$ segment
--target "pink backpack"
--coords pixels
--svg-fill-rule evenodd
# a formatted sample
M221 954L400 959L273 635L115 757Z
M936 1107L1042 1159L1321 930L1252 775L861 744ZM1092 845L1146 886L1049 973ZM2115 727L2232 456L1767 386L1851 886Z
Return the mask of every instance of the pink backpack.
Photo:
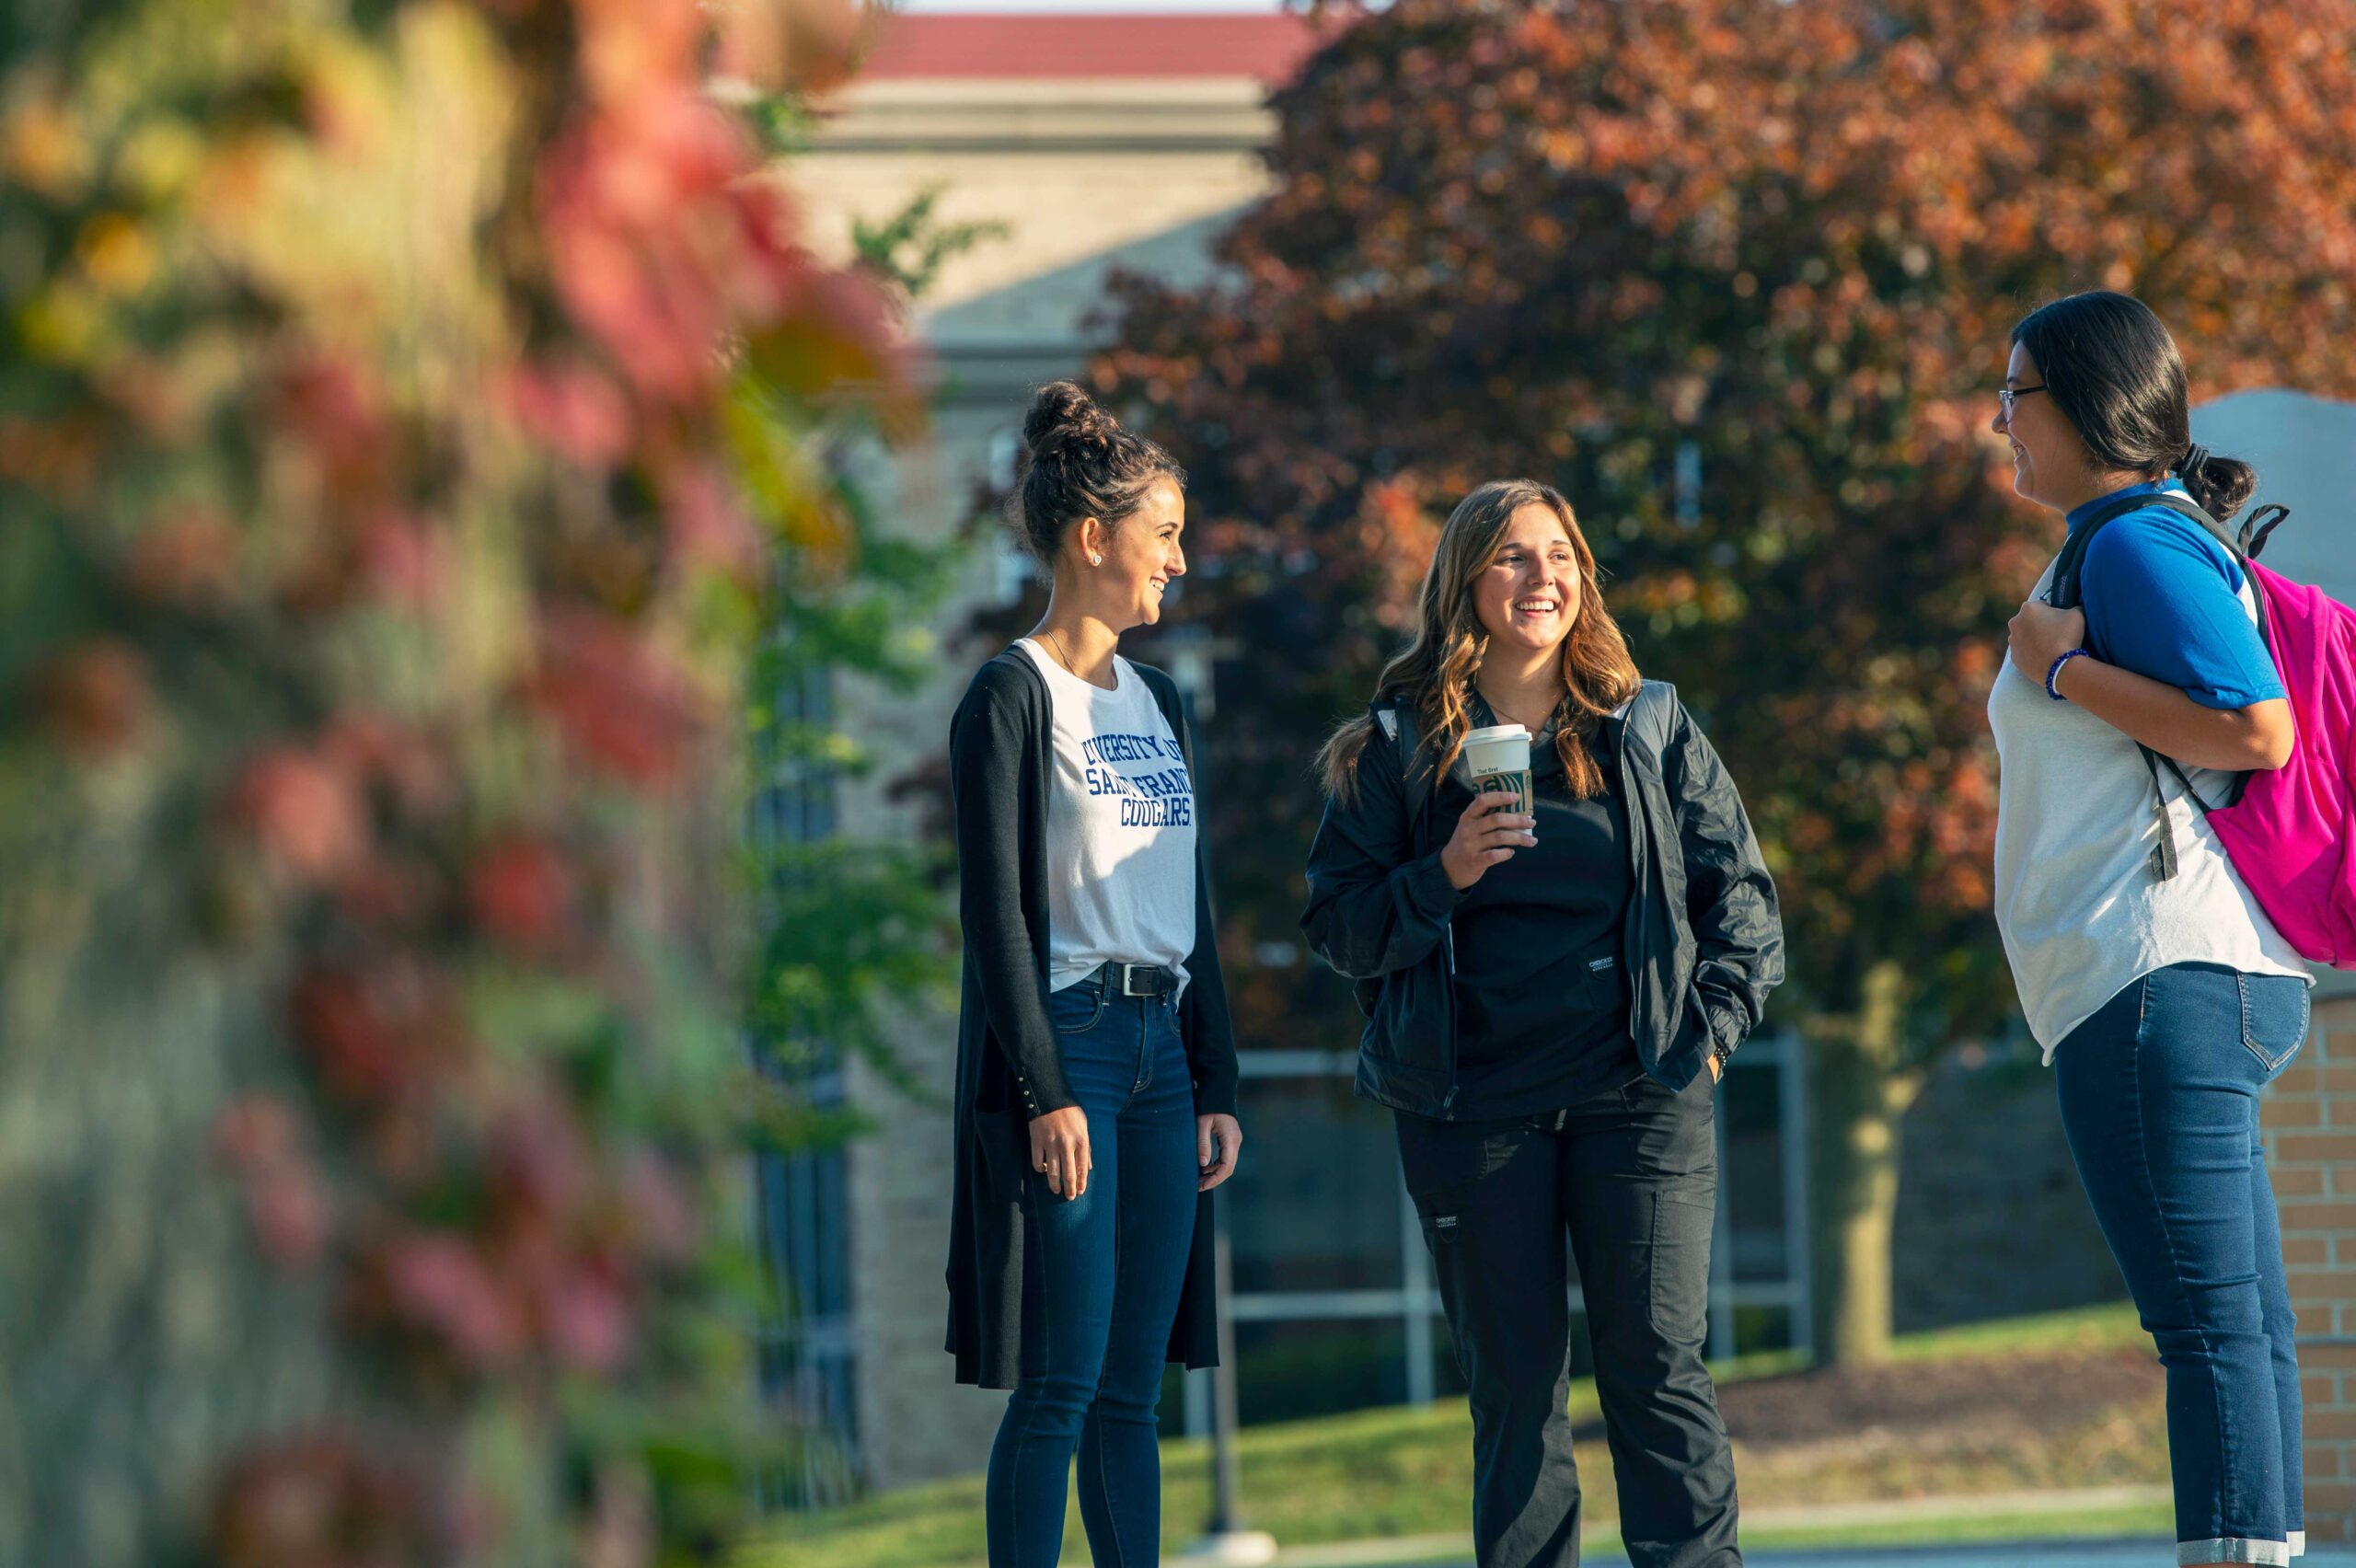
M2252 560L2288 509L2263 507L2235 535L2180 494L2139 495L2112 515L2143 505L2164 504L2199 522L2233 554L2251 581L2262 635L2281 675L2297 728L2290 760L2278 769L2243 774L2226 802L2213 807L2200 797L2176 762L2145 750L2157 793L2161 765L2173 772L2215 832L2244 882L2285 939L2307 961L2356 970L2356 612L2312 586L2297 583ZM2177 855L2166 833L2154 862L2162 877L2173 875ZM2108 515L2083 526L2067 553L2083 559L2085 541Z

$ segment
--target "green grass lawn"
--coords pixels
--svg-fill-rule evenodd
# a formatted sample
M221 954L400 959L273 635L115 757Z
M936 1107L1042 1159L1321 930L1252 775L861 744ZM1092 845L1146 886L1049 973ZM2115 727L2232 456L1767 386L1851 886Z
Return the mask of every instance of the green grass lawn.
M2165 1482L2165 1437L2157 1397L2098 1410L2057 1430L1947 1431L1919 1439L1900 1433L1754 1448L1738 1443L1745 1507L1770 1510L1887 1498L1957 1498L1999 1493ZM1469 1529L1470 1419L1460 1400L1430 1407L1385 1409L1245 1430L1240 1440L1245 1505L1253 1524L1289 1547L1348 1540L1461 1533ZM740 1555L739 1568L964 1568L984 1559L979 1474L878 1495L841 1509L777 1519ZM2150 1345L2128 1307L2119 1306L1996 1322L1908 1337L1896 1347L1900 1361L1988 1361L1991 1377L2070 1357ZM1758 1545L1834 1545L2167 1530L2166 1511L2141 1507L2083 1519L2039 1516L2030 1524L1982 1516L1855 1527L1850 1529L1761 1531ZM1164 1443L1164 1543L1174 1551L1197 1534L1207 1507L1207 1442L1192 1438ZM1609 1454L1600 1439L1576 1446L1588 1506L1606 1543L1616 1520ZM1768 1355L1713 1367L1723 1387L1796 1369L1793 1357ZM1575 1422L1597 1414L1593 1384L1579 1382L1569 1396ZM1088 1561L1076 1503L1071 1508L1066 1562Z

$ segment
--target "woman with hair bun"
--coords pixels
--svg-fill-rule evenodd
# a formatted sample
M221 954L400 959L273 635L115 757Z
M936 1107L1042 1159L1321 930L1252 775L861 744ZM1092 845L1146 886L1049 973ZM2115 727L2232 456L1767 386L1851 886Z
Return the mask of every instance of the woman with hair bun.
M2258 1096L2304 1041L2309 974L2237 874L2200 807L2223 803L2247 771L2281 767L2293 744L2292 718L2235 537L2222 526L2252 495L2255 473L2191 442L2185 367L2171 336L2146 306L2117 293L2088 293L2047 304L2016 325L1993 431L2008 439L2018 493L2066 516L2062 550L2010 626L2010 653L1988 700L2001 762L1994 908L2025 1014L2055 1074L2064 1131L2092 1206L2165 1366L2179 1564L2285 1564L2304 1548L2299 1378L2278 1219L2258 1136Z
M1184 571L1183 471L1159 445L1123 428L1074 383L1041 387L1024 421L1027 460L1009 521L1054 581L1048 608L1034 631L988 661L972 680L951 725L952 778L964 941L948 1339L959 1381L1013 1390L988 1461L985 1519L991 1568L1050 1568L1058 1561L1074 1449L1083 1523L1097 1562L1153 1563L1160 1556L1158 1402L1167 1361L1205 1367L1216 1362L1207 1194L1234 1171L1240 1149L1234 1045L1213 929L1188 724L1171 677L1117 653L1122 633L1159 620L1165 593Z

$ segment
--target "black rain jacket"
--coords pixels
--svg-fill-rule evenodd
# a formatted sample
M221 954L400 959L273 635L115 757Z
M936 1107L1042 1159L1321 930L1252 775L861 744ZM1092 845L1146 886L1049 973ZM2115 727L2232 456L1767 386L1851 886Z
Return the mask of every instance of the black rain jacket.
M1634 888L1623 932L1623 958L1633 995L1628 1024L1642 1068L1672 1090L1688 1087L1717 1047L1734 1048L1760 1024L1767 994L1783 979L1782 930L1774 890L1733 780L1668 683L1646 681L1635 698L1603 721L1615 727ZM1310 899L1300 924L1314 952L1353 981L1365 1014L1356 1085L1359 1095L1409 1113L1452 1120L1459 1094L1451 914L1458 899L1438 855L1456 825L1435 809L1434 756L1419 744L1411 703L1395 696L1371 705L1376 729L1357 760L1357 789L1352 801L1329 800L1306 868Z

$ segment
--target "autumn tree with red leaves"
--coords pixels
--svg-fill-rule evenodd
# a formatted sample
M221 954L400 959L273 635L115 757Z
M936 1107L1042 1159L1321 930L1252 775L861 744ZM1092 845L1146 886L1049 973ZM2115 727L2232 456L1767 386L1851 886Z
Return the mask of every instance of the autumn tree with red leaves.
M1941 1048L2003 1027L2010 998L1989 915L1994 761L1982 710L2008 619L2057 540L2052 522L2012 496L2002 441L1988 430L2013 321L2043 299L2089 286L2134 291L2175 328L2203 398L2258 386L2356 391L2356 6L2340 0L2108 6L2070 0L1665 0L1495 6L1403 0L1351 24L1276 97L1275 190L1223 241L1224 277L1197 291L1128 280L1097 382L1133 404L1187 466L1199 560L1173 621L1207 625L1230 651L1210 753L1228 946L1240 958L1293 936L1299 864L1319 806L1304 768L1317 735L1364 702L1380 661L1400 643L1439 518L1477 481L1524 473L1562 487L1595 544L1641 667L1678 683L1741 782L1782 889L1796 979L1774 1010L1807 1037L1813 1095L1817 1346L1835 1361L1872 1360L1886 1346L1900 1122ZM1278 965L1237 976L1247 1038L1340 1045L1356 1028L1341 986Z

